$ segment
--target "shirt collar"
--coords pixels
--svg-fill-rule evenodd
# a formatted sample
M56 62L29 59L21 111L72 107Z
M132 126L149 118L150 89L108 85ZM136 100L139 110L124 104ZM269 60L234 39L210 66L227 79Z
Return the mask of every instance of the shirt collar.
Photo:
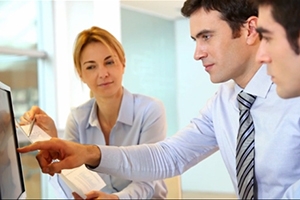
M132 94L127 90L124 87L123 90L123 95L119 112L117 121L130 125L134 124L133 123L133 119L134 101L133 94ZM94 126L98 126L98 124L100 128L97 115L97 111L98 105L97 107L97 103L94 99L94 103L91 110L88 123L86 127L87 129L89 125Z
M266 98L269 91L273 83L269 75L267 75L267 67L266 65L262 65L244 89L235 84L235 93L237 94L242 90L250 94L257 96L257 97Z
M94 101L90 114L88 122L89 122L86 126L87 129L89 125L92 126L98 126L98 125L100 126L98 121L97 114L97 107L98 107L95 98Z
M123 89L123 96L119 113L118 117L118 121L119 121L126 124L131 125L133 124L134 100L133 94L132 94L124 88Z

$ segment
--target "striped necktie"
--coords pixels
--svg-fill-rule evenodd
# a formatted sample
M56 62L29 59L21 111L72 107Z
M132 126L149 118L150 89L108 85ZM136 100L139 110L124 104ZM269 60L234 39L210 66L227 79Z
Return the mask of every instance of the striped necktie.
M252 118L250 114L250 109L256 98L257 97L246 93L242 91L239 93L237 98L240 112L239 121L240 126L237 138L236 157L236 167L238 186L239 193L240 199L254 199L255 192L254 191L254 181L255 183L254 174L254 126Z

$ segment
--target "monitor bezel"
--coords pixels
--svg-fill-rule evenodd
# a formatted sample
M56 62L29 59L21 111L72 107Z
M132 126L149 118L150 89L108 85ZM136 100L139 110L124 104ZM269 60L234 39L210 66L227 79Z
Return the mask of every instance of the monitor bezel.
M18 137L16 128L14 111L13 106L12 99L11 88L7 85L0 81L0 90L2 90L6 92L7 93L9 106L11 117L12 126L14 142L16 148L19 148ZM21 161L20 153L17 152L17 149L15 150L19 173L19 177L21 188L21 192L19 195L18 199L22 199L27 196L26 195L25 184L25 180L23 174L22 162ZM1 195L1 191L0 194L0 199L2 199Z

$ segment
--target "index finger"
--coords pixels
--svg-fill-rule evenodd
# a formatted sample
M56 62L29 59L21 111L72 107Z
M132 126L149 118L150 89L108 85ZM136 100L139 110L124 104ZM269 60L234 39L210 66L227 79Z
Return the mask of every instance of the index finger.
M58 154L61 150L61 146L62 148L63 144L61 144L61 140L57 138L51 138L50 140L38 141L31 144L27 146L19 148L16 150L20 153L25 153L38 150L44 150L50 152L58 152Z
M34 143L24 147L19 148L16 150L20 153L25 153L37 150L46 150L50 151L51 150L55 150L55 146L53 146L53 142L51 142L51 138L50 140L44 141L38 141Z

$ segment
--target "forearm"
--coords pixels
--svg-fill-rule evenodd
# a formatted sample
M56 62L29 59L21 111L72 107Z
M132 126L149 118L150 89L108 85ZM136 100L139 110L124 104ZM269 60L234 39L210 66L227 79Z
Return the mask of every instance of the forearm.
M85 164L89 166L91 168L97 168L95 167L99 166L100 161L101 157L101 153L99 147L95 145L84 145L86 146L85 150L86 148L86 153L81 155L86 155L86 159Z
M150 160L151 154L148 150L148 147L143 145L139 145L137 146L124 147L104 146L100 146L101 150L101 160L99 166L94 168L91 165L91 169L97 172L107 174L126 179L130 180L141 181L151 181L161 179L161 174L156 173L159 169L163 169L160 171L166 171L163 166L158 164L157 166ZM147 169L147 173L143 172ZM135 149L138 147L137 151Z
M171 158L168 153L162 153L163 151L162 146L155 144L151 144L147 146L143 145L124 147L117 147L101 146L101 150L103 153L101 158L100 165L93 170L95 171L119 177L126 179L138 181L151 181L165 178L177 175L181 173Z
M100 146L102 154L100 165L94 170L100 173L108 174L126 179L138 181L150 181L162 179L174 176L181 174L205 158L218 150L218 148L215 144L215 139L200 133L199 135L197 127L193 124L191 124L175 135L164 141L154 144L145 144L136 146L124 147L116 147Z

